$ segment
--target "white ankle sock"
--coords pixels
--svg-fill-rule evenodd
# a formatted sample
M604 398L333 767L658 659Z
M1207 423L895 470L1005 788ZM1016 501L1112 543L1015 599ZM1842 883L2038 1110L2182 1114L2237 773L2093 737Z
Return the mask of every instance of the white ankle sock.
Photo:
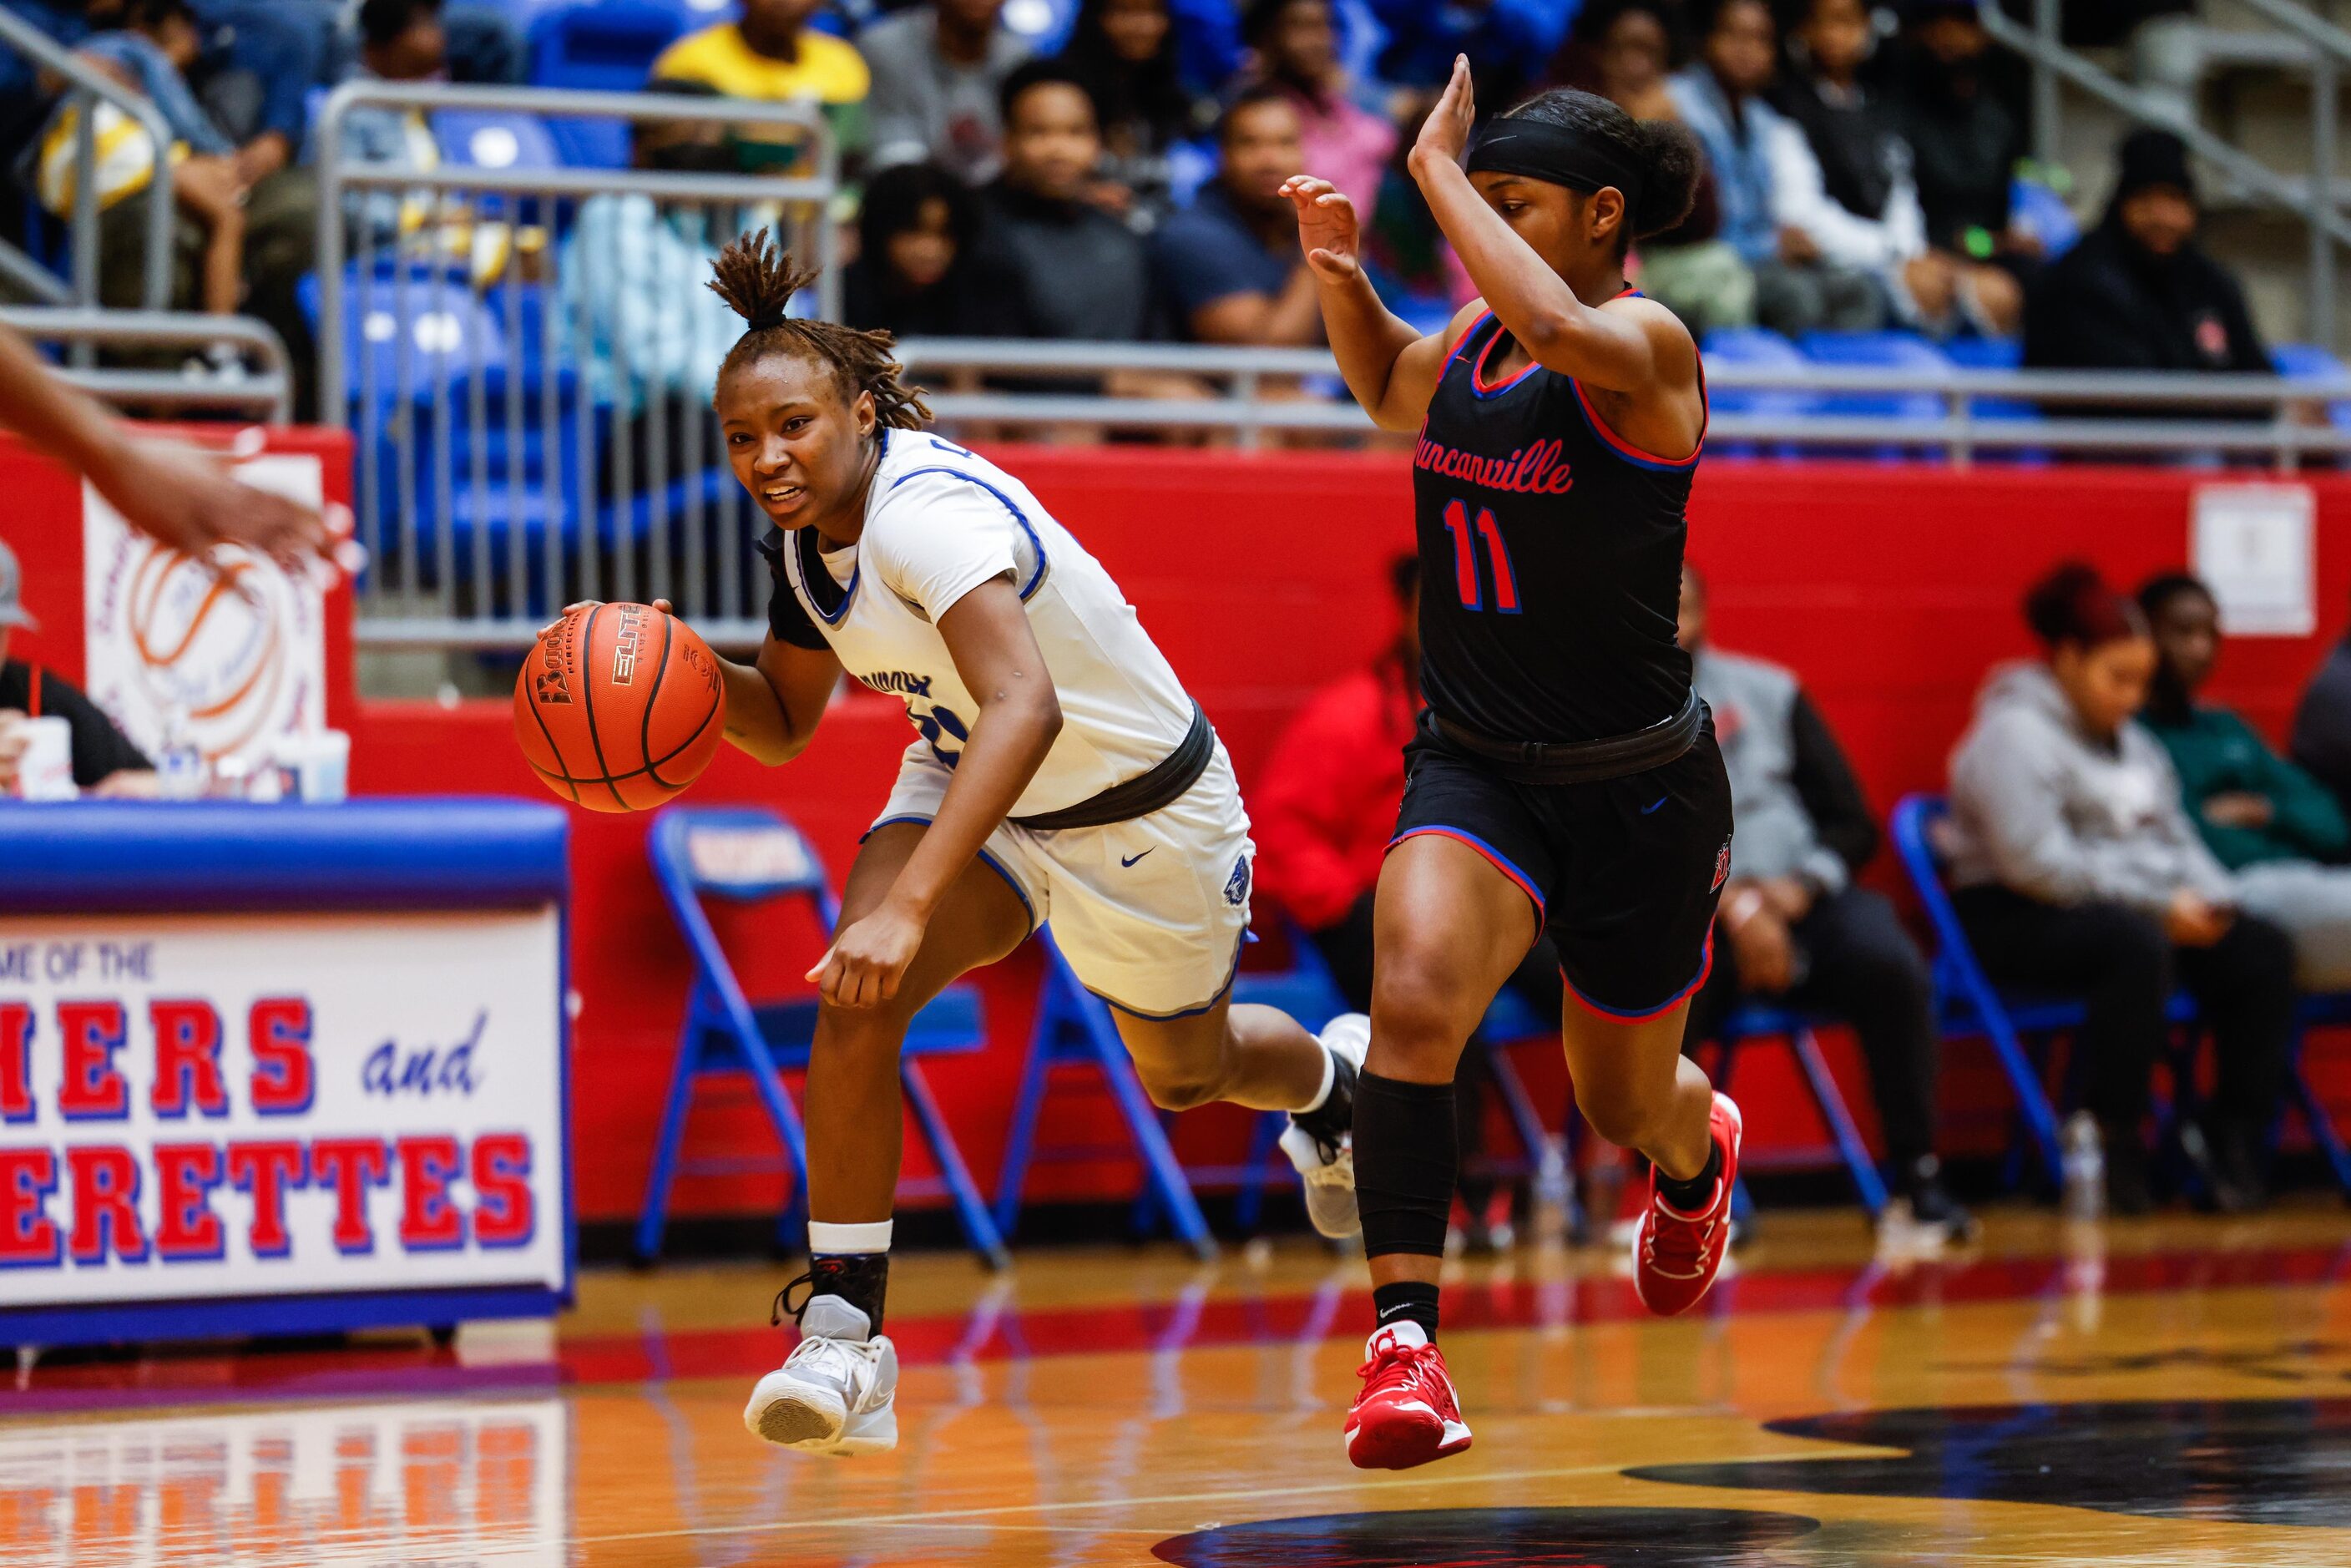
M893 1220L852 1224L837 1224L810 1220L808 1227L810 1253L838 1256L887 1252L891 1247Z

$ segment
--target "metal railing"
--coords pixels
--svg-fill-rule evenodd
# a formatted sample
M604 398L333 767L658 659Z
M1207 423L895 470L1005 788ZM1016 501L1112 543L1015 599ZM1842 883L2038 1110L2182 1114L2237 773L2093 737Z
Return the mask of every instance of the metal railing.
M794 253L824 267L812 313L836 315L835 227L827 212L839 189L836 147L813 106L680 97L351 82L329 96L319 119L321 405L355 433L358 527L373 565L359 590L360 641L381 647L524 645L552 608L575 598L672 598L702 616L714 641L756 643L764 626L765 575L750 554L751 511L726 468L708 399L717 361L742 327L705 287L718 245L747 230L779 223ZM799 147L793 175L570 167L547 160L415 169L359 161L346 134L353 113L371 108L408 113L529 117L512 131L692 122Z
M0 308L0 320L35 341L120 350L203 349L225 342L250 352L259 367L231 377L210 371L193 375L173 371L69 366L60 371L62 378L127 413L235 413L278 425L291 422L294 392L291 362L286 346L274 329L255 319L189 312L100 310L74 308Z
M0 46L14 49L68 83L63 100L75 110L74 209L70 221L71 276L69 287L18 247L0 244L0 272L52 305L98 306L101 237L97 147L97 106L101 100L141 123L150 138L156 163L141 195L147 211L142 256L142 303L148 310L162 310L170 305L174 202L167 158L173 138L160 110L143 96L125 88L20 17L0 8Z
M1991 38L2024 57L2031 70L2035 154L2046 164L2059 161L2060 81L2068 82L2137 122L2171 130L2240 191L2264 204L2300 215L2308 226L2307 337L2330 345L2335 339L2335 245L2351 245L2351 228L2335 198L2337 100L2344 68L2351 64L2351 36L2285 0L2242 0L2252 10L2296 37L2305 47L2294 57L2310 77L2312 97L2310 172L2305 178L2281 173L2118 78L2064 45L2060 37L2063 0L2034 0L2030 26L2007 15L1998 0L1979 0L1979 15Z

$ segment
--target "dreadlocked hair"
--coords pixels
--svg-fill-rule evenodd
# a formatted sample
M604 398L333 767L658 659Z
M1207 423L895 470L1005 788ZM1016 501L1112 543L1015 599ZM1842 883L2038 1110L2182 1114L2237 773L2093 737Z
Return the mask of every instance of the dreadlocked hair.
M725 246L712 265L713 277L707 286L748 324L721 366L720 377L777 353L815 360L832 368L849 399L862 392L872 395L881 426L914 430L928 425L933 416L924 402L924 389L901 384L901 366L891 352L895 337L887 330L860 330L838 323L789 318L787 308L793 296L819 277L820 268L797 268L789 251L771 247L768 230L747 233Z

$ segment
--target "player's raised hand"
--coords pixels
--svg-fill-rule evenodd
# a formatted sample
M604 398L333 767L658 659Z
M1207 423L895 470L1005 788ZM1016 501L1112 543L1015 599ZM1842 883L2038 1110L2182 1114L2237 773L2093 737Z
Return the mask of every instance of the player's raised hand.
M1301 245L1308 264L1320 278L1333 282L1345 282L1359 274L1360 223L1350 198L1327 181L1310 175L1296 175L1284 182L1278 193L1290 198L1297 213Z
M862 1009L879 1006L893 998L905 972L918 954L925 932L924 920L887 902L838 932L830 948L805 977L818 985L821 998L838 1007Z
M1458 164L1467 150L1475 120L1475 97L1469 65L1466 55L1457 55L1451 76L1440 98L1418 133L1411 157L1414 162L1432 158Z

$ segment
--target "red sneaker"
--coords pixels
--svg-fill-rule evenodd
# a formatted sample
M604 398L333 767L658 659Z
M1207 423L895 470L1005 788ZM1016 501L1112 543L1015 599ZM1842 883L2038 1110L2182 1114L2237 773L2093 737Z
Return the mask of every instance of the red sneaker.
M1410 1468L1468 1449L1473 1437L1462 1419L1440 1349L1427 1340L1420 1325L1407 1320L1378 1331L1366 1343L1366 1361L1358 1370L1364 1383L1347 1418L1344 1434L1349 1459L1356 1468L1398 1469Z
M1709 1132L1721 1155L1721 1168L1715 1191L1703 1212L1693 1215L1676 1210L1657 1190L1653 1168L1651 1199L1634 1238L1634 1283L1642 1303L1656 1315L1674 1316L1692 1307L1708 1292L1719 1271L1729 1240L1731 1197L1738 1168L1743 1127L1740 1111L1732 1101L1718 1091L1713 1096Z

